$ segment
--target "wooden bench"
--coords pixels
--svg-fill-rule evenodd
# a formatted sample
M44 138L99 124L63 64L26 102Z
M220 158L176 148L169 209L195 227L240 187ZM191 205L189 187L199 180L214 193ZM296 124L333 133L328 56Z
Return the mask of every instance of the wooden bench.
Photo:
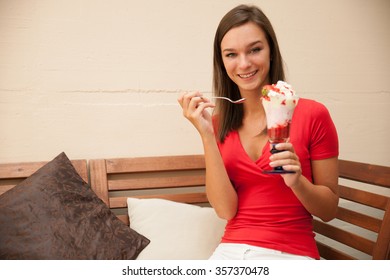
M362 252L374 259L390 259L390 195L379 194L376 192L364 190L364 187L371 187L371 189L381 191L388 194L390 193L390 167L361 163L343 160L339 160L339 174L340 180L339 187L341 200L339 205L336 219L328 223L314 219L314 231L334 241L328 244L317 240L317 243L321 256L326 259L357 259L360 254L356 252ZM344 244L345 251L339 250L340 244ZM368 186L356 183L358 182L368 184Z
M47 161L40 162L30 162L8 163L0 163L0 195L12 188L16 185L21 182L47 163ZM76 170L83 179L84 181L88 182L88 175L87 160L81 159L79 160L73 160L71 161Z
M148 157L130 158L104 159L97 159L89 161L91 180L91 186L95 192L117 215L124 223L129 224L127 212L127 197L148 198L161 198L183 203L200 204L208 203L204 188L205 182L205 168L204 157L201 155L187 155L183 156Z
M386 190L390 190L390 167L386 167L343 160L339 160L340 178L349 180L347 186L340 184L340 193L341 201L336 219L328 223L314 219L314 229L318 236L317 241L321 257L325 259L357 259L361 258L384 259L390 259L390 195L379 194L354 187L355 182L361 182L377 186ZM132 158L104 159L90 160L91 186L98 195L118 216L124 223L129 224L126 201L127 197L150 198L162 198L185 203L208 203L204 188L205 180L205 167L203 155L188 155L186 156L146 157ZM379 209L380 213L375 213L371 216L359 206L347 208L343 206L345 201L355 204L357 203L372 208ZM375 237L366 237L367 233L354 228L362 228L369 231ZM349 225L353 225L353 231L349 231ZM363 252L363 256L358 253Z
M315 219L313 224L320 253L323 259L390 259L390 167L340 160L340 194L341 198L337 218L327 224ZM126 201L127 197L149 198L153 197L194 204L208 205L204 187L205 181L205 170L204 159L202 155L187 155L181 156L147 157L107 159L98 159L90 160L88 169L86 160L71 160L74 166L84 180L89 183L98 196L102 199L123 222L129 224ZM0 164L0 195L26 178L43 166L47 162L29 162L21 163ZM87 179L90 171L90 180Z

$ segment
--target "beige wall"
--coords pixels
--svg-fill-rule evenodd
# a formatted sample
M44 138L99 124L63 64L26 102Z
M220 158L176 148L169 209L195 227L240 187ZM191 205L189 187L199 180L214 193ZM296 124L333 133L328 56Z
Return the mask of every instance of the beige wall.
M207 0L187 1L181 0L141 1L119 0L106 1L84 0L0 0L0 162L49 160L62 151L72 158L89 158L141 156L197 153L203 152L200 140L194 128L183 118L176 99L182 90L199 90L210 95L211 77L212 41L216 27L223 14L242 1L224 0ZM340 158L390 165L390 110L390 51L390 0L338 0L316 1L308 0L280 1L253 1L264 9L275 27L288 69L288 79L302 97L317 99L328 107L340 134Z

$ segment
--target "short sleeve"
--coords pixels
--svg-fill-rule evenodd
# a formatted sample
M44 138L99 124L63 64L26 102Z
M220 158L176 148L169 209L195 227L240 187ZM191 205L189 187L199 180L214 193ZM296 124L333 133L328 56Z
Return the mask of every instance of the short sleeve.
M321 103L316 102L312 108L313 117L311 125L312 125L311 133L310 148L310 156L312 160L319 160L333 157L337 157L339 154L339 144L337 131L334 123L327 108Z

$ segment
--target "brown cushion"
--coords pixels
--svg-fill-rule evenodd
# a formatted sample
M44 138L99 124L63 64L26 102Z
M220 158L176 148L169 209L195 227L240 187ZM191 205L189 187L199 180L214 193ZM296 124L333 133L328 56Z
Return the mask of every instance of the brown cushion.
M65 154L61 154L18 185L0 196L0 259L135 259L142 250L151 242L146 238L122 223L96 195L88 184L83 181Z

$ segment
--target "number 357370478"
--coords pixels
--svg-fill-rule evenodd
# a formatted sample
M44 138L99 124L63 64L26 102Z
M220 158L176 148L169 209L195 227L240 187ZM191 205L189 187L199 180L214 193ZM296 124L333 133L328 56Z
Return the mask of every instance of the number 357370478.
M222 275L220 276L229 275L269 275L270 271L269 272L269 267L259 267L261 266L255 267L238 267L230 266L232 267L226 266L228 267L216 267L215 272L216 275Z

